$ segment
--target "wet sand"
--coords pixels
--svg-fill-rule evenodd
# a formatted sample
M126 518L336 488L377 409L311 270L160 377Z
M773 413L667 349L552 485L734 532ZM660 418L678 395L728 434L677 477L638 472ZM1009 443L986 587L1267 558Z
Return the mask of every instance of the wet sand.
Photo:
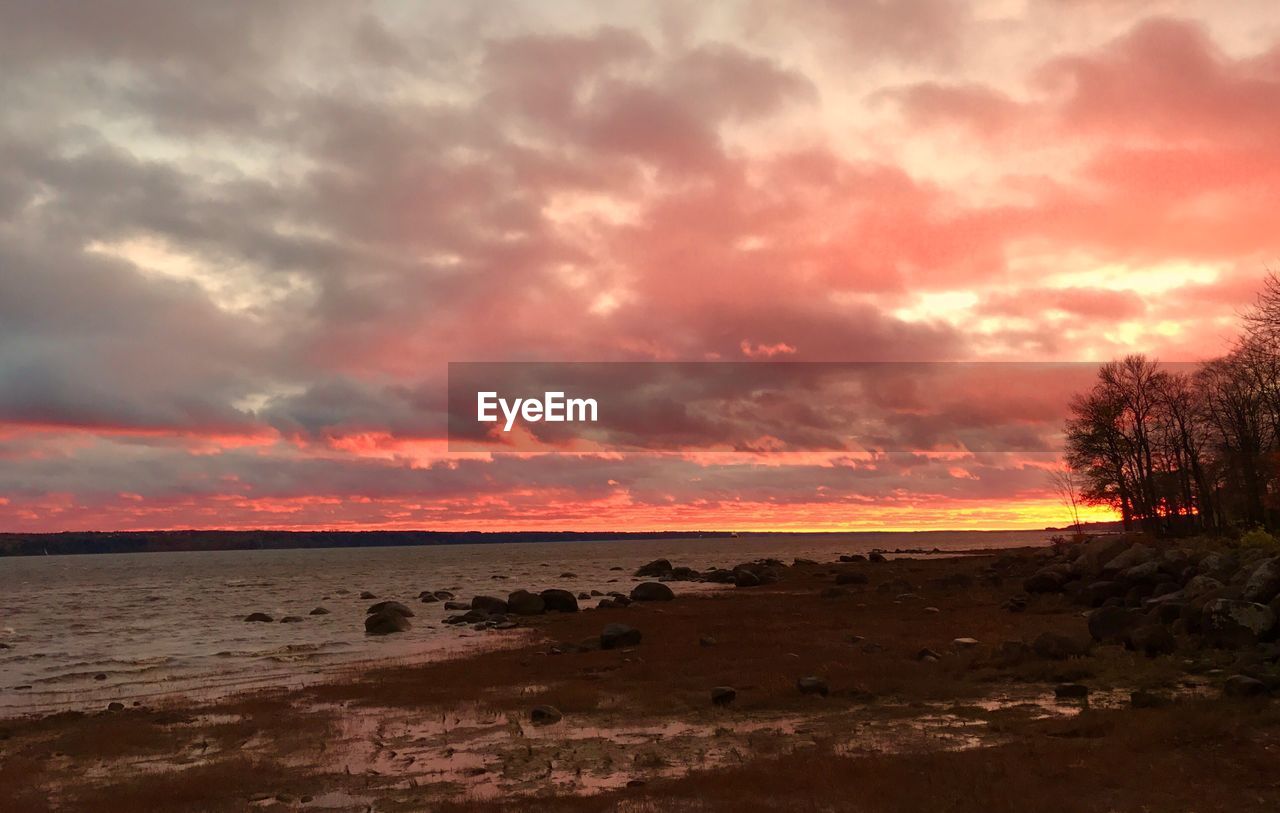
M671 601L522 619L509 647L437 663L353 671L326 683L289 691L264 691L215 702L172 701L111 711L14 720L0 726L0 809L27 810L832 810L1268 810L1280 807L1280 786L1272 778L1280 741L1280 717L1267 699L1221 699L1218 684L1230 665L1230 653L1199 650L1152 658L1114 646L1095 646L1087 656L1057 661L1014 650L1006 642L1031 642L1044 631L1087 639L1082 609L1059 595L1035 596L1021 613L1001 607L1046 555L1043 549L973 556L791 565L776 584L682 595ZM614 621L641 631L640 644L613 650L585 647ZM1055 698L1054 687L1068 681L1089 687L1088 700ZM563 718L549 726L532 723L529 711L540 704L555 707ZM827 696L800 693L796 680L812 675L826 682ZM728 706L713 705L710 690L723 685L737 692ZM1134 708L1130 694L1145 690L1160 707ZM834 586L838 573L864 573L867 583Z

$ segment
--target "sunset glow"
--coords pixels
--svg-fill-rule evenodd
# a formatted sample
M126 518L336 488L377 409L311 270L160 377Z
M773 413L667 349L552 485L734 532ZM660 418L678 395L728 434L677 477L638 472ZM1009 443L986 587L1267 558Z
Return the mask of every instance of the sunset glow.
M1103 361L1134 351L1168 362L1203 360L1227 350L1263 275L1280 262L1276 207L1280 169L1280 7L1272 2L1030 0L764 3L721 4L437 4L428 12L396 4L274 3L248 5L235 20L192 5L158 4L144 26L106 1L69 13L16 2L0 9L0 71L23 78L0 86L0 531L208 528L344 528L801 531L1038 528L1070 521L1046 480L1054 452L902 450L860 455L596 451L581 443L552 454L450 453L445 432L446 365L464 361ZM1018 389L991 377L964 394L976 412L1047 425L1044 385ZM935 405L885 392L884 401L927 422ZM1106 508L1087 508L1082 520L1114 519Z

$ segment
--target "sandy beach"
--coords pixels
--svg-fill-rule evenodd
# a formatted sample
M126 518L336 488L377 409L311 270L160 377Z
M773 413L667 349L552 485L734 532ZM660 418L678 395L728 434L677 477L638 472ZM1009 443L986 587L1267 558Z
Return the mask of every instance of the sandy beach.
M1280 789L1268 779L1280 733L1280 717L1264 698L1226 696L1223 687L1262 646L1211 647L1177 625L1174 651L1151 653L1096 639L1078 591L1024 590L1065 557L1043 548L881 561L758 563L764 585L684 592L680 582L667 582L676 598L577 612L516 616L499 649L423 665L355 669L301 690L252 692L216 702L172 701L13 720L0 727L0 787L5 809L22 810L724 810L1264 810L1280 804ZM618 623L640 633L602 649L602 629Z

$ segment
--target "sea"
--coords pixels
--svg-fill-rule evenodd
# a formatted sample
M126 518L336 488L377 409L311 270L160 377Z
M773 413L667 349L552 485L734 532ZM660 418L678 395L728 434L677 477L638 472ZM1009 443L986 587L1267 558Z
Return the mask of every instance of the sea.
M446 625L444 603L419 603L421 591L447 590L463 601L480 594L503 597L517 589L565 588L577 593L628 591L641 580L632 576L639 566L658 558L702 570L761 558L835 560L841 555L883 550L928 551L898 555L932 555L1049 544L1049 531L949 532L805 534L734 537L466 544L407 547L220 551L14 557L0 559L0 718L103 707L108 703L142 704L177 698L211 699L258 688L297 688L369 666L457 657L482 648L518 645L528 632L483 630ZM387 636L366 636L363 625L367 607L381 599L399 600L415 610L411 631ZM671 585L678 594L734 587L684 582ZM247 623L244 616L258 611L273 616L274 623ZM298 623L279 623L284 616L301 617ZM329 610L328 615L310 615L317 606Z

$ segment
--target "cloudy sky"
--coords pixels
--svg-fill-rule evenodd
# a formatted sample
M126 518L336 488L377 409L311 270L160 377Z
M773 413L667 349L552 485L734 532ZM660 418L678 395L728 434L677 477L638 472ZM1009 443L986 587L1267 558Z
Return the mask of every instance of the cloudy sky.
M54 2L0 2L0 435L0 531L201 527L656 528L1033 527L1064 520L1044 484L1050 452L904 449L865 452L449 453L444 433L445 376L449 361L881 361L938 360L1098 361L1135 350L1173 361L1208 358L1225 348L1264 271L1280 262L1280 6L1270 0L1005 0L389 3ZM1017 387L992 381L970 393L973 403L1023 404ZM1047 421L1037 402L1026 420Z

